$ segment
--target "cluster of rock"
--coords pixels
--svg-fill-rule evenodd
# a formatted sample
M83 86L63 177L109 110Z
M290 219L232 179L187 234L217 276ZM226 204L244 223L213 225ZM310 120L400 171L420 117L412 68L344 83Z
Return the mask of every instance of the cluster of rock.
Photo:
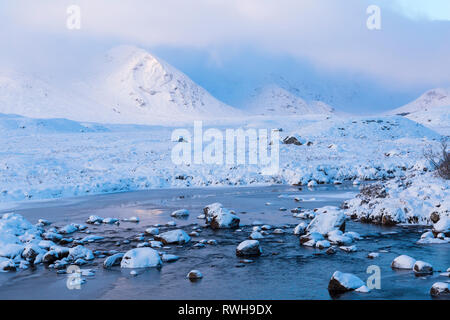
M415 276L420 277L432 275L434 271L431 264L423 261L417 260L409 256L405 255L401 255L393 260L391 266L393 269L408 270L413 270ZM434 297L445 296L450 296L450 287L448 282L436 282L430 290L430 295ZM445 277L450 277L450 267L446 273L439 274L442 276Z
M45 220L40 220L37 225L33 225L20 215L10 213L4 214L0 220L0 271L13 271L19 268L25 269L38 264L44 263L51 268L60 269L64 269L70 264L79 265L83 265L94 259L94 253L89 249L81 245L75 245L84 239L76 241L71 238L64 238L64 236L87 229L84 225L72 224L59 228L51 228L45 231L44 226L49 226L51 223ZM73 248L68 248L61 245L70 243L74 243Z
M436 177L433 172L421 172L416 170L411 173L399 178L362 187L359 194L355 198L345 202L343 206L347 215L364 222L386 225L395 225L400 223L433 225L433 238L448 241L443 239L450 236L450 185L449 181ZM437 243L443 242L438 240L430 240L431 238L427 236L423 242Z
M362 238L357 232L345 232L345 228L347 217L338 207L327 206L317 210L314 218L308 225L304 222L297 225L294 229L294 234L300 236L300 244L305 246L314 247L321 249L327 249L333 246L339 246L343 251L352 252L356 251L356 246L350 246L354 241ZM334 249L330 249L329 253L335 253Z

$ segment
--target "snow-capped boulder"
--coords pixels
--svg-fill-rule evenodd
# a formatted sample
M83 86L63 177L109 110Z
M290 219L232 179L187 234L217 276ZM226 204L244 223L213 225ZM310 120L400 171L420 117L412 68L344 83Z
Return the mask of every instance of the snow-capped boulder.
M181 210L177 210L171 213L171 216L177 218L185 218L189 216L189 211L185 209L179 209Z
M198 280L202 278L203 278L203 276L201 272L197 270L192 270L188 273L187 278L192 281Z
M255 240L259 240L264 238L264 236L260 233L261 232L255 231L251 233L249 237L250 239Z
M280 228L277 228L271 233L276 234L284 234L285 232L284 230Z
M224 208L222 204L218 203L214 203L205 207L203 210L205 215L206 223L210 225L212 229L229 229L227 228L235 229L239 227L240 218L232 213L228 209Z
M375 252L371 252L373 253L369 253L367 257L370 259L374 259L379 257L379 253Z
M239 256L257 256L261 255L262 251L259 241L255 240L245 240L238 245L236 249L236 255Z
M159 229L155 227L149 227L151 228L147 228L145 231L145 234L154 236L159 234Z
M96 224L103 223L103 221L104 219L100 217L95 215L91 215L86 221L86 223L91 224Z
M65 226L64 227L59 229L59 233L64 234L70 234L75 232L79 230L75 224L70 224Z
M49 251L43 256L42 261L42 262L47 264L51 264L58 260L60 260L67 257L69 254L69 250L70 249L66 248L59 247Z
M149 247L156 248L161 248L163 247L163 243L159 241L150 241L149 245L151 246Z
M364 286L365 284L360 278L352 274L348 273L343 273L339 271L336 271L331 278L328 287L329 292L333 294L337 294L346 292L356 290Z
M313 232L306 235L301 236L300 239L300 244L305 246L314 247L318 241L320 241L325 240L322 234L317 232Z
M121 268L143 268L158 267L162 265L162 261L159 254L156 250L149 248L137 248L126 252L122 259L121 264Z
M284 138L282 142L287 145L292 145L301 146L307 142L304 138L301 137L297 134L291 134L291 135Z
M440 217L439 221L433 225L433 234L436 236L441 233L443 233L445 236L450 237L450 216L442 216L444 217Z
M344 251L349 253L354 252L358 251L357 250L357 247L354 245L350 246L341 246L338 248Z
M433 274L433 269L432 265L426 262L422 261L416 261L413 267L414 272L416 276L420 276L429 275Z
M169 263L174 262L180 259L180 257L172 254L163 254L162 257L161 256L163 262L165 262Z
M121 265L121 262L124 256L124 253L119 253L112 255L105 259L103 266L106 269L108 269L114 266L117 266Z
M438 283L434 283L430 291L430 295L434 297L447 296L449 296L450 294L450 285L449 283L441 282L436 282Z
M325 249L331 247L331 245L329 241L327 240L320 240L322 241L317 241L315 245L317 248L321 249Z
M117 224L119 223L119 219L115 218L108 217L108 218L103 219L102 223L105 224Z
M309 233L316 232L325 235L334 230L338 229L345 233L345 226L346 216L342 211L335 207L324 207L318 215L311 221L306 230Z
M415 265L416 261L415 259L409 256L405 255L401 255L394 259L392 263L391 262L391 267L394 269L400 269L409 270L413 269L414 265Z
M341 230L335 229L335 230L328 232L327 237L330 242L334 244L342 246L346 246L350 245L353 241L353 238L343 234Z
M79 259L83 259L89 261L94 259L94 255L92 251L89 249L84 247L84 246L79 245L75 247L69 249L69 254L68 256L69 260L75 261L75 260Z
M15 267L14 261L13 261L10 259L2 257L0 257L0 272L4 272L15 271L16 269L16 265Z
M34 262L36 258L39 254L43 254L42 255L46 253L46 250L40 247L39 245L35 244L26 244L22 253L22 258L31 263L35 263Z
M296 235L301 236L305 234L306 232L307 225L303 222L299 224L295 227L293 232L295 236Z
M180 229L175 229L177 230L173 230L163 233L154 236L155 239L162 242L162 243L166 245L169 244L183 244L188 243L191 239L189 235L184 231Z

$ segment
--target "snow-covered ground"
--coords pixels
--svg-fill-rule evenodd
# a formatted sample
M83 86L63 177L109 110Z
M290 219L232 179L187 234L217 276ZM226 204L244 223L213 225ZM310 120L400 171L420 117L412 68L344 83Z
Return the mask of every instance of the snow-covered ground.
M33 119L9 115L0 115L0 202L67 197L92 194L160 188L198 186L239 186L282 183L289 184L330 183L352 180L384 179L403 176L409 168L422 169L429 166L423 156L423 150L431 146L438 147L439 134L423 126L402 117L360 117L342 118L337 116L317 115L299 117L257 118L244 118L238 121L217 123L212 121L204 124L204 128L213 127L223 130L230 128L254 128L283 129L280 133L281 140L290 136L298 137L304 144L280 144L280 168L277 174L266 175L258 165L175 165L171 159L171 150L178 142L170 141L173 128L165 126L107 125L77 122L59 119ZM183 127L192 131L193 122L186 122Z

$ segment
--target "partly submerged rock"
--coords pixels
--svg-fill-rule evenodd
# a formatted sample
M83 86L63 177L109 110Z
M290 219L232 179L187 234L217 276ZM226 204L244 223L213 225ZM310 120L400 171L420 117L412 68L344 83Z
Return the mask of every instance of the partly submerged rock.
M400 269L409 270L413 269L414 265L416 262L417 261L413 258L409 256L405 255L400 255L402 256L399 256L392 261L391 266L394 269Z
M315 232L313 232L306 235L301 236L300 239L300 244L305 246L314 247L318 241L320 241L324 240L324 238L322 234Z
M434 283L430 291L430 295L434 297L446 296L450 296L450 285L449 283L441 282L436 282L438 283Z
M118 266L121 265L121 262L124 256L124 253L117 253L105 259L104 264L103 262L103 267L106 269L110 268L114 266Z
M296 235L301 236L305 234L306 232L307 225L303 222L299 224L295 227L293 232L295 236Z
M159 229L155 227L149 227L151 228L147 228L145 231L145 234L155 236L153 235L158 235L159 233Z
M236 249L236 255L239 256L257 256L261 255L262 251L259 241L255 240L245 240L238 245Z
M203 209L205 216L206 224L210 225L212 229L234 229L239 228L240 218L234 214L229 210L223 207L223 205L219 203L215 203L207 206Z
M364 286L365 284L360 278L352 274L348 273L343 273L339 271L336 271L331 278L328 287L329 292L333 294L337 294L346 292L356 290Z
M155 239L161 241L164 245L171 244L183 244L188 243L191 239L189 235L184 231L180 229L175 229L177 230L173 230L163 233L154 236Z
M121 264L121 268L143 268L158 267L162 265L162 261L159 254L156 250L149 248L137 248L126 252L122 259Z
M181 210L177 210L171 213L171 216L177 218L184 218L189 216L189 211L185 209L179 209Z
M416 276L422 276L429 275L433 274L433 269L432 265L426 262L422 261L416 261L413 267L414 272Z
M197 270L192 270L188 273L187 278L192 281L198 280L202 278L203 278L203 276L201 272Z
M180 257L172 254L163 254L162 257L162 261L165 262L169 263L174 262L180 259Z
M253 240L259 240L264 238L264 236L262 235L263 234L257 231L253 231L250 235L249 238Z
M345 232L345 227L346 215L342 211L335 207L324 207L318 215L311 221L306 230L309 233L316 232L325 235L334 230L338 229L343 232Z

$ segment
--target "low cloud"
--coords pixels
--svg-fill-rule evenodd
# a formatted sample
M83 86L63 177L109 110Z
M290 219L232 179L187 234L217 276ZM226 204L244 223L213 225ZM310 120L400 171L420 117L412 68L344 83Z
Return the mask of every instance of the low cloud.
M18 0L1 5L8 18L3 20L5 27L15 38L7 38L11 46L6 45L4 50L14 50L14 42L28 42L30 34L36 35L40 42L37 46L42 55L66 42L50 40L67 38L67 43L80 45L98 42L135 44L147 47L165 46L194 48L213 52L215 61L219 62L235 48L246 47L307 60L325 71L338 71L343 70L370 76L385 84L394 84L398 86L423 85L435 86L450 83L450 21L436 21L411 19L399 12L398 6L394 8L392 2L384 0L348 0L344 1L326 0L297 1L291 0L170 0L131 0L127 1L109 0L56 1L46 0L34 1ZM373 3L381 7L382 21L381 30L371 31L366 28L366 8ZM80 5L82 22L80 31L71 31L66 28L66 8L71 4ZM31 55L33 45L28 43Z

